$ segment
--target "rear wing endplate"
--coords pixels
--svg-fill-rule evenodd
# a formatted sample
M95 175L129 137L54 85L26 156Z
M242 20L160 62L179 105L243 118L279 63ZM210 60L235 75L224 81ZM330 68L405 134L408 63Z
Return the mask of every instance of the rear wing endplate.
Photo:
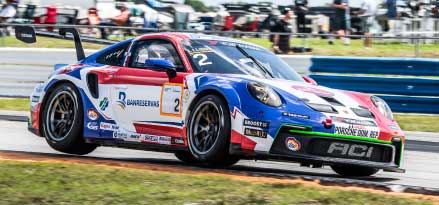
M30 26L16 26L15 29L15 35L17 39L23 42L28 43L35 43L36 41L36 36L38 35L45 36L49 36L53 38L58 38L63 39L67 38L67 33L68 33L72 34L75 45L77 60L80 61L85 58L85 55L84 50L82 44L81 38L78 31L74 28L59 28L59 35L61 36L55 36L45 33L47 34L41 33L36 33L34 28Z

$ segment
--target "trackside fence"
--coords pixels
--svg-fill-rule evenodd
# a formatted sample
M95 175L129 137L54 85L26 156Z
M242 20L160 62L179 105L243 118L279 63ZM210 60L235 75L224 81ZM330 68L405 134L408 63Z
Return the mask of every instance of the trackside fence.
M377 95L384 99L395 112L412 113L439 114L439 59L395 58L374 58L352 57L329 57L319 56L310 58L309 68L310 76L321 85L333 88L369 93Z

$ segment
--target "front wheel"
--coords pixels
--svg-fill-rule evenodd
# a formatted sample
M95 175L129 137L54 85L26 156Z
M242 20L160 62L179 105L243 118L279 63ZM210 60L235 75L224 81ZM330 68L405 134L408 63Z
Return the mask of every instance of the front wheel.
M187 132L190 152L197 161L204 164L215 164L225 162L230 158L228 151L230 140L231 127L229 110L223 99L216 95L207 95L203 97L195 104L189 117L188 126L188 134Z
M380 170L375 168L369 167L359 166L339 165L332 165L331 168L338 174L342 176L349 177L363 177L370 176L375 174Z
M91 152L96 149L97 145L85 143L82 133L83 131L83 106L79 94L74 85L66 83L55 88L55 89L49 96L43 108L42 125L43 135L50 146L54 149L61 152L72 154L83 155Z

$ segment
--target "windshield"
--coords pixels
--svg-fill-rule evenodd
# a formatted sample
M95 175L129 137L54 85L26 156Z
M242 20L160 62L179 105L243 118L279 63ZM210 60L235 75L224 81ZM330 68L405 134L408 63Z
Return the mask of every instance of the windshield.
M189 40L183 42L186 54L191 62L194 72L201 73L213 73L236 74L243 74L266 78L271 78L272 75L275 78L297 81L303 81L302 77L292 68L278 57L272 53L264 49L255 46L227 41L209 40ZM261 66L259 66L251 59L245 56L245 53L241 52L240 49L244 50L247 54L257 60Z

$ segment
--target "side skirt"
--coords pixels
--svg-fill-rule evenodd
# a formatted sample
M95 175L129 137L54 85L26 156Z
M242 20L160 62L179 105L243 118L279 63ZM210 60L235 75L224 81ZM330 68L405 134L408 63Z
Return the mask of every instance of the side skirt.
M112 140L93 139L87 138L89 139L85 139L86 143L97 144L101 146L113 147L131 149L147 151L153 151L164 152L173 153L177 151L187 151L188 149L187 147L183 146L164 145L160 144L147 144L135 142L116 141Z

